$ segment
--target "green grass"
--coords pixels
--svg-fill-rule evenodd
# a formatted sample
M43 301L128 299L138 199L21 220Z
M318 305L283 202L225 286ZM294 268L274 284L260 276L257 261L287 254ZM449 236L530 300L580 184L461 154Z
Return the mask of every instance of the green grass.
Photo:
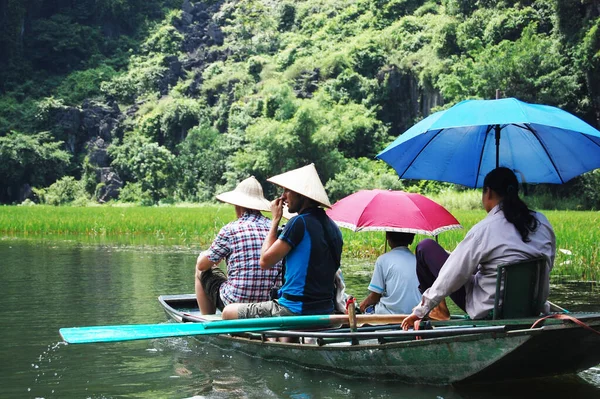
M234 207L222 205L203 205L195 207L118 207L100 206L96 207L6 206L0 207L0 234L4 235L24 237L49 237L88 240L102 239L119 243L138 243L146 241L156 244L191 245L205 246L209 244L222 226L235 218Z
M134 245L162 245L185 246L193 250L207 247L222 226L235 218L233 207L226 205L200 205L193 207L115 207L106 206L96 207L0 206L0 235L5 236L75 240L86 242L107 242ZM600 212L582 211L543 211L554 227L557 239L557 256L552 276L556 278L595 281L600 281ZM384 232L352 232L342 228L344 240L344 264L357 269L366 268L364 277L361 273L352 273L368 279L372 270L370 266L385 249ZM440 234L439 243L447 249L452 251L470 228L485 216L485 211L480 210L456 210L452 212L465 228ZM414 243L426 237L418 236Z

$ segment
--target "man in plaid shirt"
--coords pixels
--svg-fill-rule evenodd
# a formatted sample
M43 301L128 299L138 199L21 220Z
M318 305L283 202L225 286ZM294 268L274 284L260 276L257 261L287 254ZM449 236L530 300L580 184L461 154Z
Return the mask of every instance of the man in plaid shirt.
M269 293L272 286L281 286L281 263L272 269L262 270L259 265L262 244L271 227L271 221L260 213L260 210L270 210L270 203L264 198L261 185L253 176L238 184L235 190L218 195L217 199L235 206L236 215L238 219L228 224L221 229L208 250L201 253L197 259L196 268L195 290L198 303L203 314L213 314L217 309L221 310L230 303L245 303L266 301L270 299ZM227 265L227 275L215 265L225 258Z

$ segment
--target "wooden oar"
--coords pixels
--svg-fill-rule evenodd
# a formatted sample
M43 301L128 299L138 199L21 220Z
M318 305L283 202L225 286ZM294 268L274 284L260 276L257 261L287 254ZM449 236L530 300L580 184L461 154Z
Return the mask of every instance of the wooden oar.
M550 310L556 312L570 313L568 310L561 307L556 304L552 303L554 302L547 301L550 306Z
M349 319L347 315L321 315L317 316L292 316L215 321L204 323L176 323L98 326L61 328L59 332L65 341L73 344L88 343L113 342L195 335L229 334L270 330L293 329L314 328L328 326L336 326L347 324ZM401 322L408 315L356 315L357 324L361 325L368 324L385 324Z

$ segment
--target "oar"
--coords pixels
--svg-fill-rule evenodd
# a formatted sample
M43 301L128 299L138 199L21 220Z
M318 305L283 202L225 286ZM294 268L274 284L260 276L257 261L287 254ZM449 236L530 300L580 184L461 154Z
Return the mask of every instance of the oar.
M550 310L553 311L557 312L570 313L568 310L561 307L553 303L554 302L547 301L550 306Z
M216 321L204 323L176 323L98 326L61 328L59 331L63 339L68 343L76 344L85 343L113 342L196 335L228 334L272 330L312 328L348 324L348 315L321 315L319 316L295 316L260 318ZM400 323L407 315L356 315L357 324L379 324Z

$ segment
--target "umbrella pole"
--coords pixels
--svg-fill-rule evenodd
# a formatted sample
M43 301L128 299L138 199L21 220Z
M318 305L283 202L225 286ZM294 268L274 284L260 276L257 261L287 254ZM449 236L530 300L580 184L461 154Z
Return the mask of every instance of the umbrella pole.
M496 124L494 128L495 130L495 134L496 154L496 168L500 167L499 166L499 155L500 135L500 129L501 131L500 125Z

